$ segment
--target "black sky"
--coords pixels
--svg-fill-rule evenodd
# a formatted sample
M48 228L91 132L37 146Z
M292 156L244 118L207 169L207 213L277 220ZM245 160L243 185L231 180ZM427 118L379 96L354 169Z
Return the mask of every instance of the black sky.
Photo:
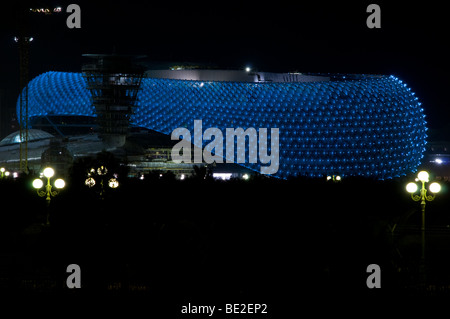
M447 93L450 87L449 73L450 69L448 37L449 23L444 7L437 2L401 1L291 1L287 2L275 1L241 2L227 1L185 1L180 3L173 1L141 1L101 2L72 0L68 2L60 1L32 1L23 7L62 6L63 12L57 15L31 17L29 32L34 38L31 49L30 79L49 70L80 72L83 53L112 53L145 54L148 62L160 62L167 61L209 63L226 68L241 68L248 64L261 71L289 71L331 73L363 73L392 74L404 80L422 101L430 128L440 128L448 125L450 117L450 104ZM19 84L18 51L13 39L17 31L17 5L6 5L2 11L3 18L0 23L0 89L4 89L16 99ZM78 3L81 8L81 29L68 29L65 22L69 14L64 11L69 3ZM381 29L369 29L366 25L367 16L366 9L371 2L381 6Z

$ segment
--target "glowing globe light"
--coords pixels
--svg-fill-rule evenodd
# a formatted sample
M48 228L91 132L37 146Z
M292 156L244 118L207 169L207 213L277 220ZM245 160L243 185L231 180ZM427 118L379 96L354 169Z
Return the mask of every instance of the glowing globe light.
M435 193L439 193L441 189L441 187L439 183L435 182L434 182L430 184L429 187L430 192Z
M44 169L43 174L45 177L49 178L53 177L55 172L54 171L51 167L48 167Z
M406 189L408 193L415 193L418 189L418 188L417 184L411 182L406 185Z
M424 171L420 171L422 172L419 172L417 176L418 176L418 179L422 182L428 182L429 180L429 176L428 172Z
M97 169L97 174L100 175L106 175L108 171L106 167L102 166Z
M95 182L94 178L90 177L85 180L85 185L91 188L91 187L95 186L96 182Z
M35 189L39 189L43 187L43 185L44 185L42 180L40 179L35 179L32 184L32 185Z
M65 187L65 181L62 179L59 179L55 180L54 184L56 188L61 189Z
M117 179L113 178L111 178L108 182L109 187L113 188L117 188L119 185L119 181L118 183Z

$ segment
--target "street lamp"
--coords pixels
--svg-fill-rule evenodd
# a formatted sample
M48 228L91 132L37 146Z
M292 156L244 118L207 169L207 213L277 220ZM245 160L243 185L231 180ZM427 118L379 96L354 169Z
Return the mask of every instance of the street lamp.
M440 184L436 182L431 183L428 188L432 195L427 195L427 190L425 184L429 182L429 176L428 172L424 171L420 171L417 176L416 182L420 181L422 184L420 191L417 184L413 182L408 183L406 186L406 190L411 194L411 198L415 201L421 201L422 211L422 229L426 228L425 227L425 211L426 201L430 201L434 200L436 193L440 192L441 188ZM420 193L416 194L419 189Z
M0 178L3 179L4 177L8 177L10 174L10 172L9 171L5 171L7 170L3 167L1 167L0 170Z
M422 185L420 189L416 183L411 182L406 185L406 191L411 194L411 198L415 201L421 201L422 221L421 225L422 241L422 245L421 258L423 263L425 259L425 209L427 201L431 201L435 199L435 194L440 192L441 188L440 184L436 182L431 183L429 186L429 190L432 194L427 196L427 190L425 184L429 182L429 176L428 172L424 171L420 171L417 176L416 182L421 182ZM415 193L419 190L419 194Z
M47 178L47 183L44 190L40 190L44 186L44 182L39 178L35 179L32 184L35 189L37 190L37 194L41 197L46 196L47 208L47 213L46 224L49 225L49 208L51 197L55 196L59 193L58 189L61 189L65 187L65 181L61 178L54 180L54 186L57 190L52 191L53 187L51 183L51 178L54 176L55 172L52 167L48 167L43 170L43 176Z
M87 179L85 181L85 185L90 188L94 187L97 183L98 179L99 180L100 186L100 190L99 194L102 199L103 199L105 190L104 185L106 181L107 177L106 176L108 172L108 170L105 166L101 166L96 169L95 168L91 168L87 175ZM107 186L113 189L119 187L119 182L117 179L117 175L115 174L114 173L113 177L108 179L107 182ZM97 175L97 180L93 177L96 177Z
M341 181L341 176L339 175L331 175L327 176L326 180L328 181L339 182Z

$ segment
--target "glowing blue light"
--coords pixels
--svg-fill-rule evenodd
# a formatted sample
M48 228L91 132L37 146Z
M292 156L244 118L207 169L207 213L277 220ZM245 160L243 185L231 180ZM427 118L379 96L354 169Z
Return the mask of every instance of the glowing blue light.
M276 176L283 178L293 175L320 177L337 174L343 176L357 175L382 179L397 177L416 170L423 156L426 142L426 123L421 104L401 80L393 76L368 77L362 76L356 80L348 78L344 81L277 83L216 82L143 78L131 122L136 125L148 128L169 135L176 127L185 127L192 132L194 120L203 120L203 130L209 127L216 127L224 132L227 127L279 128L279 169ZM29 116L61 115L96 116L85 80L80 73L46 72L29 82ZM248 163L248 147L247 143L245 166L260 172L260 163ZM263 144L257 149L265 149ZM270 153L270 143L267 148Z

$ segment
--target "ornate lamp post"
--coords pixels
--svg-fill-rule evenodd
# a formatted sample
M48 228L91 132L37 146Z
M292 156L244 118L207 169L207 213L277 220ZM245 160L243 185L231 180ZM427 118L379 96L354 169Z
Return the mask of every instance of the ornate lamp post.
M421 219L421 254L422 268L425 264L425 210L427 201L431 201L435 199L435 194L440 192L441 188L440 184L436 182L431 183L428 188L432 195L427 195L426 183L430 182L429 181L429 176L428 172L424 171L420 171L417 176L416 182L421 182L421 188L419 189L418 185L414 182L411 182L406 185L406 190L411 194L411 198L415 201L420 201L422 214ZM419 190L419 194L415 193Z
M326 179L327 181L340 182L342 179L340 175L328 175Z
M53 187L51 183L51 179L55 173L51 167L48 167L43 170L43 176L47 178L47 182L43 191L44 182L39 178L34 180L32 184L35 189L37 190L37 194L41 197L46 196L47 210L46 225L49 225L49 206L51 201L51 197L55 196L60 192L57 190L52 190ZM54 187L57 189L61 189L65 187L65 181L60 178L54 181Z
M101 166L96 169L95 168L91 168L91 169L87 175L87 179L85 181L85 185L89 187L90 188L94 187L97 183L98 180L100 184L100 190L99 194L102 200L103 199L104 199L106 177L108 170L105 166ZM116 177L116 175L114 175L114 177L108 179L107 182L107 186L113 189L119 187L119 183ZM98 178L93 178L96 177Z
M9 171L5 171L7 170L3 167L1 167L0 170L0 178L2 179L9 176L10 174L10 172Z

